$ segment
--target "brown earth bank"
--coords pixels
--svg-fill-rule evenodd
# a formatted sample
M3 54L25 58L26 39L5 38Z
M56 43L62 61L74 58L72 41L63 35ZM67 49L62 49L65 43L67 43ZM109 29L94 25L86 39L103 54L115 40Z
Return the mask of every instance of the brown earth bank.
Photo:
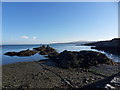
M117 63L113 65L110 65L100 64L96 66L93 66L88 69L82 68L73 68L65 69L57 67L57 65L52 61L47 59L47 60L34 61L18 63L11 64L7 65L3 65L2 68L2 87L3 89L7 88L9 89L13 88L18 89L33 88L87 88L84 90L89 90L87 86L88 86L94 83L95 85L94 84L93 88L105 88L104 83L106 84L111 82L109 81L105 83L104 79L108 78L111 76L116 74L120 72L119 66ZM113 86L118 88L120 83L118 82L114 82L119 84L116 85L118 86ZM103 80L102 83L96 83L100 81ZM109 88L112 88L108 86L105 86L109 89ZM103 84L103 86L99 87L98 86Z

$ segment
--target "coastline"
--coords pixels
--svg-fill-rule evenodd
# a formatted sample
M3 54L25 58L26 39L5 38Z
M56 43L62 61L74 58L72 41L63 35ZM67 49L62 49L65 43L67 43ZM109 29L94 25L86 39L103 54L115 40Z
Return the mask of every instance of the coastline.
M30 50L28 49L23 51L17 52L10 52L6 53L6 55L15 56L30 56L35 54L36 52L42 55L48 55L48 58L50 59L45 59L37 61L32 61L15 63L11 64L3 65L2 68L2 75L3 73L2 82L2 88L17 88L21 89L28 88L89 88L90 85L94 85L90 87L93 88L110 88L112 87L107 87L108 84L110 84L112 79L116 78L115 74L116 75L120 73L120 67L119 63L115 63L104 54L94 51L79 51L81 52L75 51L70 51L64 50L63 52L59 53L53 48L48 45L46 46L42 46L35 48L32 49L34 50ZM114 83L119 83L120 85L120 82L115 81ZM102 81L102 83L98 83L101 81ZM98 86L101 85L100 87ZM107 78L107 82L106 80Z
M2 71L3 69L2 75L3 73L2 79L3 83L2 87L5 88L81 88L92 83L99 81L117 73L120 72L120 70L118 68L119 65L112 66L112 69L107 67L109 69L107 70L106 71L106 66L108 65L105 65L105 68L102 68L102 71L101 68L102 67L104 67L104 64L103 66L99 66L93 67L88 70L81 69L65 69L59 68L55 66L50 66L46 64L46 61L49 62L49 60L43 61L45 60L40 60L42 61L35 61L23 62L11 64L5 65L2 66Z

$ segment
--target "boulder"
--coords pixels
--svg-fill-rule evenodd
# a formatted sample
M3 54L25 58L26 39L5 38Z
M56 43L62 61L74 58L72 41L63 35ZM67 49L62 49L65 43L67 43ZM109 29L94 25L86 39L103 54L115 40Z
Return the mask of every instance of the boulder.
M112 60L107 57L106 55L99 52L91 51L79 51L81 52L69 51L66 50L62 52L58 55L55 55L52 57L53 56L49 57L55 61L55 62L59 64L59 66L65 68L70 68L68 67L72 68L76 68L80 67L85 68L89 68L90 66L94 66L100 64L108 64L113 65L113 64Z

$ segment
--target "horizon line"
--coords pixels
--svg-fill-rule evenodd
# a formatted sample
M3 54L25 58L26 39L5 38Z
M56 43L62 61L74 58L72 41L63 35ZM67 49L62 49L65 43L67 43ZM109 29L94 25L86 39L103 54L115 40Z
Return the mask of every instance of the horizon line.
M49 44L67 44L77 42L91 42L104 41L108 41L113 39L106 39L108 40L104 39L100 39L102 40L80 40L74 41L62 42L58 42L46 43L21 43L11 44L13 43L9 44L10 43L6 44L1 44L4 45L36 45ZM116 39L116 38L112 38L115 39ZM116 37L118 38L120 37Z

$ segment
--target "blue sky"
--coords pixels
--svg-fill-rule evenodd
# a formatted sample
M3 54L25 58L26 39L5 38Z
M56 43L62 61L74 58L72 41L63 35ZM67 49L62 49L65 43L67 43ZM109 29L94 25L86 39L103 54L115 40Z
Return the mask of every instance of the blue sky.
M84 40L92 40L90 41L97 40L104 40L111 39L117 37L118 37L118 6L117 2L78 2L75 3L71 2L43 2L15 2L8 2L1 4L3 5L2 10L2 23L3 33L2 31L3 39L3 44L26 44L47 43L66 42Z

